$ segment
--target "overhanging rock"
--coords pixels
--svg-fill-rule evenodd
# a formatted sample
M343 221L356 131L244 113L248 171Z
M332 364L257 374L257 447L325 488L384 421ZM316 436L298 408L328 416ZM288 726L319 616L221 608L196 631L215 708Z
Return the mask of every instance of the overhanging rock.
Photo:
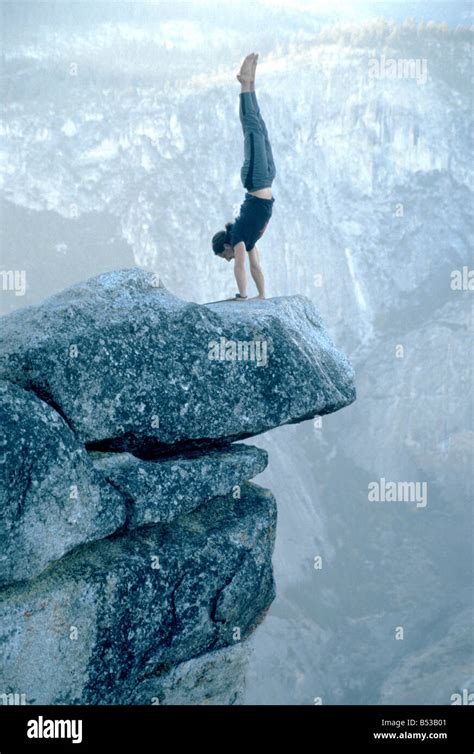
M155 284L155 275L139 268L106 273L65 290L36 306L16 311L3 319L0 366L0 376L31 390L58 410L81 440L96 449L166 452L181 447L227 442L259 434L271 428L339 410L355 399L352 368L344 355L335 348L315 307L302 295L244 303L230 302L211 305L199 305L182 301Z
M90 456L96 469L118 490L122 493L127 501L127 528L133 529L145 524L168 522L206 503L214 497L233 492L238 496L241 483L249 480L264 470L267 464L267 454L264 450L248 445L237 443L224 449L205 452L192 451L170 457L148 460L141 459L129 453L104 453L91 451Z

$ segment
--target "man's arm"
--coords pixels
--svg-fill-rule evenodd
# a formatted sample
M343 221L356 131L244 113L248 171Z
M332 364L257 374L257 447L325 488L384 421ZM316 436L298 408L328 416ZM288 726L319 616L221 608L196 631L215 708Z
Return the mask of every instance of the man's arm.
M245 243L242 241L234 246L234 273L239 293L241 297L246 298L247 296L247 283L245 265L246 248Z
M250 269L252 277L256 285L258 292L258 298L265 299L265 282L263 272L260 264L260 260L258 250L255 245L248 253L250 264Z

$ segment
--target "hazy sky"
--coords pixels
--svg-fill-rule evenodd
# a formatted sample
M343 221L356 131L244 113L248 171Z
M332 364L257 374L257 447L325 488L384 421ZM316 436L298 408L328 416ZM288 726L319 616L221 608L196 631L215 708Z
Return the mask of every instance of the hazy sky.
M225 5L236 7L235 0L219 0L218 5L212 0L121 0L39 0L4 0L0 5L4 23L13 22L20 19L23 25L30 20L46 24L76 21L83 23L89 21L93 23L104 19L137 20L142 14L147 15L147 5L154 15L157 6L169 13L175 10L178 14L186 5L195 17L200 7L207 12L211 9L217 16L221 10L225 14ZM401 20L410 16L418 20L430 20L445 21L452 25L472 23L473 15L472 3L463 0L239 0L239 9L244 17L246 7L264 6L299 11L326 19L345 21L362 20L379 16Z
M473 3L462 0L339 0L256 0L262 4L290 8L325 16L329 15L349 20L356 19L360 20L376 16L393 17L398 19L409 16L419 19L447 20L451 23L469 23L473 16Z

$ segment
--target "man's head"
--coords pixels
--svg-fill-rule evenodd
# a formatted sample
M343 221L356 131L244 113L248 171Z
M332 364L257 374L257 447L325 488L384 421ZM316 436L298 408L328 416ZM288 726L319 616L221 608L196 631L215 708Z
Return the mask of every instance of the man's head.
M228 243L229 239L228 235L228 231L231 224L227 223L225 227L227 229L217 232L212 239L212 247L214 254L229 261L235 257L234 251L232 245Z

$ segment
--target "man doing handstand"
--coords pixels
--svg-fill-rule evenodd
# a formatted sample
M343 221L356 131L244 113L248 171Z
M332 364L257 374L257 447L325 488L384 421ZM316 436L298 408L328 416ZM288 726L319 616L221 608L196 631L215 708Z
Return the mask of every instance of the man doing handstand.
M212 247L215 254L229 261L234 258L234 272L239 293L235 295L238 300L247 300L247 283L245 265L245 258L248 253L251 274L258 291L258 298L265 299L265 284L256 243L262 236L267 227L272 214L274 199L271 186L276 174L271 147L266 127L261 115L255 92L255 73L259 54L251 53L245 58L237 78L241 84L241 91L239 97L239 114L244 136L244 160L241 170L241 180L246 192L238 217L232 222L226 223L225 229L215 234L212 239Z

